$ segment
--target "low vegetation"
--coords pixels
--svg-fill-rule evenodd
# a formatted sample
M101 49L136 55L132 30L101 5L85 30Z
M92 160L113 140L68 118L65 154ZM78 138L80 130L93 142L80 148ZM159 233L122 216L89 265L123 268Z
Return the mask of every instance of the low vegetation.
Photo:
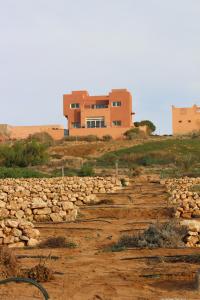
M0 146L0 161L2 166L9 167L26 167L30 166L39 165L47 162L48 160L47 146L46 145L36 141L37 140L32 140L28 141L18 141L13 144L9 145L8 144Z
M64 141L70 141L68 142L78 141L82 141L93 142L101 140L95 135L87 135L85 136L66 136L64 139Z
M53 271L44 264L40 263L39 264L31 268L26 271L26 276L29 278L34 280L38 282L47 282L53 279Z
M0 278L5 278L13 276L18 276L19 272L20 272L18 264L16 257L13 253L11 249L10 249L6 246L0 246Z
M127 148L125 148L115 151L109 152L100 157L97 161L97 166L103 167L114 166L116 161L118 161L120 167L124 168L129 168L133 166L140 166L169 165L174 166L172 167L183 168L186 172L186 166L191 167L200 163L199 148L200 150L200 140L196 139L190 139L168 139L160 141L155 141L145 142L142 144Z
M40 243L39 247L42 248L76 248L77 245L74 242L70 241L64 237L63 236L60 236L56 237L50 237L44 241Z
M50 175L34 170L33 170L29 168L12 168L0 167L0 179L11 178L39 178L50 177Z
M183 226L178 225L173 222L168 222L170 223L165 223L161 225L152 225L146 230L141 234L134 236L125 235L120 238L118 242L110 247L110 251L119 251L124 250L128 248L176 248L185 246L184 239L187 234L187 228Z

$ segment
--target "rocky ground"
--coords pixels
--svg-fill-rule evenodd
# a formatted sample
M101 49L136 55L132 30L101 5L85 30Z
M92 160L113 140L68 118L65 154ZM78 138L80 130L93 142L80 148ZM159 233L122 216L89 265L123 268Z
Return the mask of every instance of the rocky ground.
M95 300L158 299L200 299L200 294L195 290L194 281L195 274L200 264L190 259L191 255L200 254L199 248L172 249L130 249L120 252L108 252L102 251L105 247L118 240L119 236L126 234L135 234L142 231L153 223L166 221L171 217L173 210L168 200L168 194L163 186L158 183L136 181L131 183L129 187L111 194L99 194L99 198L106 204L81 207L78 219L74 222L55 224L36 224L36 228L40 230L42 240L50 236L65 236L77 243L78 247L74 249L18 249L14 250L24 268L33 266L39 262L41 255L46 257L50 255L51 259L47 259L46 263L55 273L53 280L42 285L48 290L51 300ZM10 284L6 286L0 286L0 299L42 299L39 292L33 287L25 284Z

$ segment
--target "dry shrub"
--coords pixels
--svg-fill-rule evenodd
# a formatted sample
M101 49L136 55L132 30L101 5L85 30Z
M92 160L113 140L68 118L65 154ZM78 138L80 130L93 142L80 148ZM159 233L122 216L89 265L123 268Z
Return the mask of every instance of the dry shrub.
M42 248L75 248L76 246L76 244L74 242L70 241L68 241L65 237L61 236L57 237L50 237L44 241L40 243L39 247Z
M93 206L98 205L109 205L114 204L114 201L111 199L101 199L103 200L95 201L91 201L86 205L91 206L92 206L95 205Z
M26 274L28 278L35 280L38 282L46 282L52 279L53 279L53 271L47 267L43 264L39 263L39 264L26 271Z
M119 251L130 247L143 248L176 248L185 246L184 240L186 236L188 231L185 226L181 226L175 222L169 222L167 223L154 225L150 225L149 228L142 233L136 236L132 236L126 235L122 236L116 244L112 245L111 251Z
M18 276L20 272L20 267L19 269L18 263L16 257L11 249L10 249L6 246L1 246L0 249L0 277L5 278L12 276Z

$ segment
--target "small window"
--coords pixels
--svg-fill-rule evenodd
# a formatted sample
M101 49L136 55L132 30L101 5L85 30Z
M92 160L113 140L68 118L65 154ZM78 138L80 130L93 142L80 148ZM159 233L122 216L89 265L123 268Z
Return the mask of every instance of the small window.
M78 103L72 103L71 105L70 103L70 108L74 109L79 108L80 108L80 104Z
M115 126L121 126L121 120L116 120L112 122L112 125Z
M188 123L191 123L191 120L188 120Z
M121 102L119 101L114 101L113 103L112 101L112 106L115 107L120 107L121 106Z
M182 123L182 120L177 121L180 123Z
M80 123L78 122L73 122L72 125L73 128L80 128Z

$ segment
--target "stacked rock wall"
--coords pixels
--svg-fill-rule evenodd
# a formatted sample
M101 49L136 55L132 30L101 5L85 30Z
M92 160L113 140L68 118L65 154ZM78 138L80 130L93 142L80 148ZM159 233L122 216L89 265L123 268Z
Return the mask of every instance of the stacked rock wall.
M181 218L186 219L179 222L183 225L188 226L188 234L186 238L186 246L191 247L200 247L200 219L198 220L200 217L200 192L196 192L192 191L192 188L197 185L200 185L200 178L189 178L185 177L180 179L170 179L162 180L161 183L166 186L167 190L170 195L169 200L176 208L175 215L176 218Z
M95 194L102 193L110 193L115 191L121 187L121 181L115 178L107 177L108 178L96 177L66 177L62 178L38 179L8 179L0 180L0 245L7 245L10 247L37 246L40 234L38 230L34 228L32 221L50 221L54 222L67 221L74 221L76 218L79 206L95 201L99 202ZM127 179L125 179L125 183L127 184Z
M83 205L93 201L98 201L95 194L100 193L110 193L121 187L121 182L115 178L89 177L66 177L62 178L38 179L8 179L0 180L0 218L15 218L19 219L23 218L29 221L51 221L55 222L64 221L72 221L76 219L78 208L79 205Z
M178 218L180 217L189 219L190 218L195 218L199 217L200 219L200 193L192 191L192 187L196 185L200 185L200 178L191 178L185 177L187 178L175 179L170 179L162 180L161 183L165 185L169 194L170 194L170 198L169 199L172 204L176 205L176 212L175 216Z
M0 245L7 245L10 247L18 247L18 248L26 246L35 246L38 244L38 240L40 233L37 229L34 229L34 225L30 222L28 222L24 220L17 220L5 219L7 220L2 220L0 223Z

